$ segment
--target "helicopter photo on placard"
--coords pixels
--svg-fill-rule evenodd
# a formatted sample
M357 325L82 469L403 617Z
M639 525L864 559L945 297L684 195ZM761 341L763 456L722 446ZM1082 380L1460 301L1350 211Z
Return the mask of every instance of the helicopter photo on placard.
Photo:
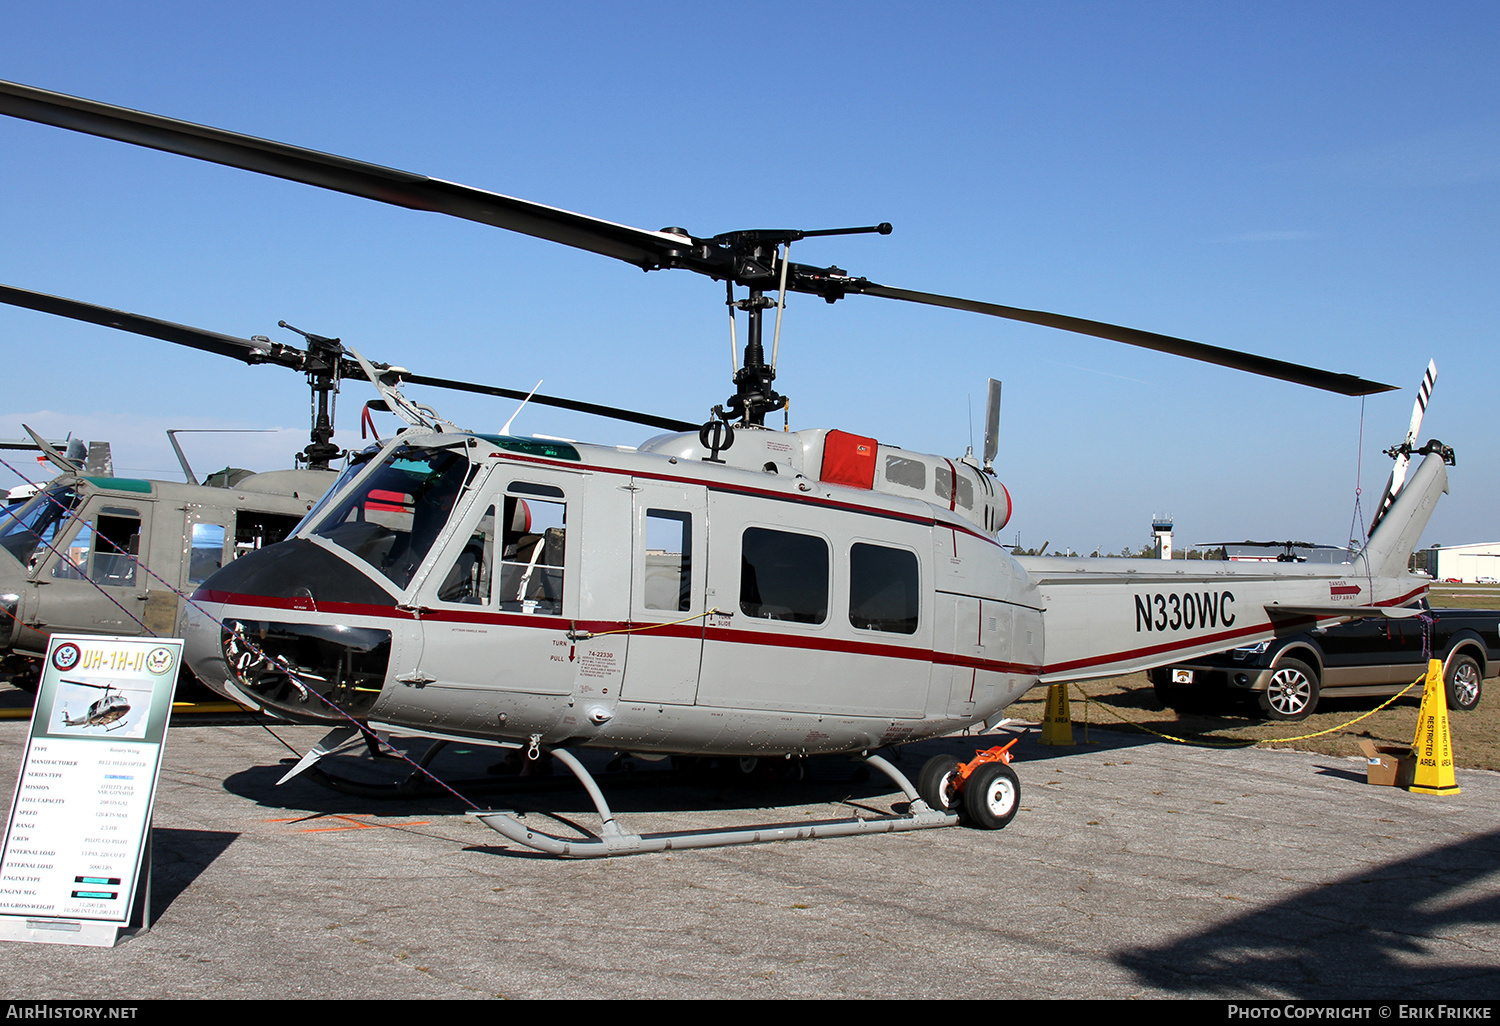
M101 732L128 738L141 738L145 737L146 719L132 704L128 696L133 693L150 694L150 689L122 687L113 682L96 683L60 678L47 728L48 733L58 736L95 734Z

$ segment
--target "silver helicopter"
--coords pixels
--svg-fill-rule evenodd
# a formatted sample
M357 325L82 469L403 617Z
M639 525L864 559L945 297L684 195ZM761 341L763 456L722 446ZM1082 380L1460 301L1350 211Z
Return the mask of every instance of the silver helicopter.
M185 616L188 663L219 693L287 721L333 727L298 769L353 741L388 734L493 745L560 760L588 789L604 825L595 837L555 837L504 811L476 815L513 842L558 855L585 857L766 840L971 824L1003 828L1019 808L1019 779L998 747L965 764L939 755L912 782L876 750L1001 720L1004 708L1036 685L1128 672L1357 616L1412 616L1430 581L1407 571L1408 558L1446 484L1447 447L1432 446L1353 562L1339 566L1014 557L996 540L1010 513L1009 495L992 472L998 399L993 389L984 459L924 455L838 430L766 431L765 415L786 406L764 352L762 314L792 293L896 299L1048 325L1356 396L1393 386L1100 322L879 285L838 268L790 263L789 246L809 237L891 231L888 224L855 229L738 231L701 239L680 228L647 231L406 172L13 84L0 84L0 112L413 208L449 213L654 269L685 268L723 281L748 330L734 395L700 426L683 425L628 448L465 431L402 395L399 383L416 379L345 350L407 426L395 438L353 456L343 475L285 541L245 555L201 584ZM689 833L639 834L620 826L575 750L589 748L642 754L777 759L850 752L889 775L910 801L903 814Z

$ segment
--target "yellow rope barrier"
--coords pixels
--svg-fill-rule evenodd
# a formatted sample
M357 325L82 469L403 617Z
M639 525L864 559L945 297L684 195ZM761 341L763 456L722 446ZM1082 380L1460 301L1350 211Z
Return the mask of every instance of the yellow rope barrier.
M1306 740L1343 730L1377 713L1408 693L1412 688L1425 681L1425 673L1377 707L1346 722L1317 732L1281 738L1249 739L1233 740L1219 743L1183 738L1157 731L1143 724L1129 720L1110 709L1104 708L1120 722L1163 739L1195 746L1215 748L1232 748ZM1073 682L1083 699L1086 714L1091 698L1081 686Z
M589 633L590 638L622 633L631 633L657 629L669 626L673 626L719 613L719 609L715 607L702 613L692 615L675 621L622 628L608 631L593 632Z

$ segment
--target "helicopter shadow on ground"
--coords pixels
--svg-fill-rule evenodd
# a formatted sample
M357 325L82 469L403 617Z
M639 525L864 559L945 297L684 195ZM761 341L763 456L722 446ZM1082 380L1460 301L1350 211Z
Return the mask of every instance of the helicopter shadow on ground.
M178 829L155 827L152 831L151 897L152 922L159 920L171 905L240 835L234 832Z
M914 780L923 763L934 754L947 754L964 761L974 758L976 754L997 746L1003 746L1019 734L1018 743L1009 750L1024 783L1024 768L1026 764L1044 762L1090 753L1125 751L1161 743L1161 739L1138 731L1103 728L1092 724L1086 731L1080 724L1074 724L1072 744L1049 744L1041 741L1041 731L1034 726L1018 730L1003 730L991 733L949 736L913 744L904 748L904 761L898 765Z
M252 767L228 777L223 784L228 791L268 808L302 811L311 814L366 815L459 814L473 806L547 815L596 817L594 806L580 783L559 763L546 775L521 777L504 765L502 750L476 748L439 756L429 768L456 796L429 782L419 794L400 794L392 785L412 775L412 766L397 759L330 757L318 765L337 780L320 782L314 770L278 787L276 783L296 761L287 758L280 765ZM612 752L579 752L583 762L595 776L612 811L617 813L775 810L789 805L854 804L880 814L891 810L888 798L894 791L902 810L906 803L882 774L837 755L807 759L805 780L777 779L776 766L743 779L715 766L688 773L667 769L668 763L626 761L621 768L609 769ZM904 767L913 777L921 765Z
M395 758L372 760L365 756L331 756L318 764L341 782L336 789L312 770L279 787L276 782L296 763L294 759L245 769L225 779L226 790L266 808L306 813L308 817L362 815L392 817L462 814L474 806L526 814L540 829L561 834L592 835L599 830L598 812L582 786L561 764L554 764L551 775L520 777L503 765L506 752L488 746L455 746L442 752L430 765L434 774L463 798L429 785L418 795L401 795L393 786L413 773L411 765ZM617 815L730 813L743 825L906 813L910 803L885 774L845 755L814 756L804 761L805 779L776 779L783 760L763 760L762 771L743 778L726 765L701 766L693 771L672 771L670 762L628 759L612 770L613 752L581 750L575 752L597 779L611 811ZM939 753L964 760L1016 738L1016 733L1003 730L991 733L947 736L878 751L914 783L926 761ZM1017 724L1023 733L1013 751L1024 785L1026 765L1081 754L1130 749L1160 742L1148 735L1114 731L1094 731L1089 742L1069 747L1040 745L1037 731ZM546 857L498 844L482 850L520 857ZM409 754L419 758L423 748L417 744Z
M1500 831L1492 831L1405 859L1362 870L1161 946L1123 951L1114 960L1147 984L1172 992L1225 997L1243 995L1309 1000L1346 997L1351 993L1448 1000L1493 1000L1500 991L1500 965L1447 964L1423 957L1433 937L1493 928L1500 920L1500 894L1487 879L1500 870Z

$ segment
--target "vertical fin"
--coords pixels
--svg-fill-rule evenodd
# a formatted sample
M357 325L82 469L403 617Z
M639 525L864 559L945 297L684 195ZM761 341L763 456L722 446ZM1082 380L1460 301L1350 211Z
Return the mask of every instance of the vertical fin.
M1408 561L1424 530L1440 496L1448 491L1448 481L1443 456L1436 451L1426 456L1404 488L1398 493L1386 516L1382 518L1359 558L1365 565L1365 572L1377 576L1398 576L1406 573Z

